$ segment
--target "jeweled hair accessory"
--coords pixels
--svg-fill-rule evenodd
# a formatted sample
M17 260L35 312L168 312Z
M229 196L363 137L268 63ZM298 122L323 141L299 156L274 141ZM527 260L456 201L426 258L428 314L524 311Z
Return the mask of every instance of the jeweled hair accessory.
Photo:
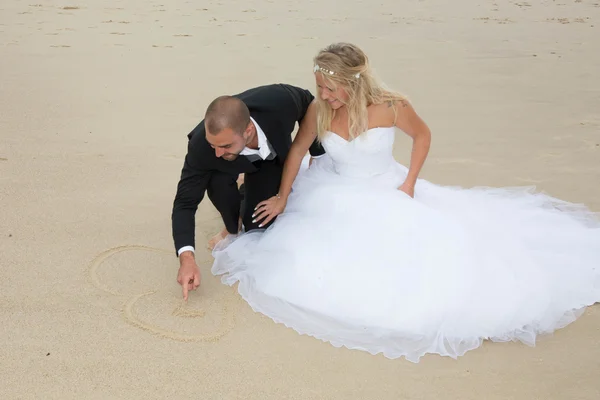
M314 67L313 71L315 72L320 71L327 74L332 75L336 74L335 73L335 72L324 68L319 66L317 63ZM360 77L360 73L358 73L353 76L358 79Z

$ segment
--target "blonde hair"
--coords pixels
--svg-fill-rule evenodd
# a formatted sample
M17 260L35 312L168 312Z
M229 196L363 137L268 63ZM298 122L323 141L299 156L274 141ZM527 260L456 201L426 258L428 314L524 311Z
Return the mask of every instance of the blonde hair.
M372 104L379 104L396 101L405 100L403 95L386 89L378 80L371 69L367 55L358 47L352 44L340 42L332 44L321 50L314 58L314 73L321 73L325 81L334 88L341 87L348 93L348 99L344 106L347 106L349 135L353 139L368 130L368 116L367 107ZM335 111L317 94L317 134L320 141L331 128L331 123L335 115Z

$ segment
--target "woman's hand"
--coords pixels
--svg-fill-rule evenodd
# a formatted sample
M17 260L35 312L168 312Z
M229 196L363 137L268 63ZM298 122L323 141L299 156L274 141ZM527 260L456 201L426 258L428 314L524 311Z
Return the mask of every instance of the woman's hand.
M410 196L412 198L414 198L414 187L415 185L409 182L405 181L398 189L404 192Z
M252 222L260 222L259 228L260 228L267 224L278 215L284 211L286 204L286 200L278 196L274 196L261 202L256 206L254 214L252 216L254 220Z

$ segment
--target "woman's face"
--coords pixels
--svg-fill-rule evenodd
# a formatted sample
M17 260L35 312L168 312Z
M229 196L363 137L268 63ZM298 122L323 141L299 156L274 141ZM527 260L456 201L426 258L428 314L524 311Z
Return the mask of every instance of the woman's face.
M316 82L319 92L320 98L328 103L332 109L336 110L344 106L347 102L349 96L346 91L342 86L338 85L336 87L332 86L332 83L325 80L322 73L317 72L315 75Z

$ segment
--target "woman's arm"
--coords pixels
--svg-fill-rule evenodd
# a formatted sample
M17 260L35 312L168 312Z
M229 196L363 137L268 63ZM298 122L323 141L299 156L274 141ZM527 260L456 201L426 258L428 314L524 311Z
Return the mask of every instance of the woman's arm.
M309 106L288 153L284 166L282 174L282 178L278 195L259 203L256 208L253 217L257 222L261 221L259 228L267 224L284 210L294 182L300 168L303 159L313 144L317 136L316 129L316 100L313 100Z
M393 105L396 111L396 115L395 126L399 128L413 139L413 143L409 169L407 177L405 181L399 189L403 191L413 198L414 194L414 189L418 176L427 157L430 148L431 138L431 133L426 123L422 120L408 101L404 100L400 100Z

